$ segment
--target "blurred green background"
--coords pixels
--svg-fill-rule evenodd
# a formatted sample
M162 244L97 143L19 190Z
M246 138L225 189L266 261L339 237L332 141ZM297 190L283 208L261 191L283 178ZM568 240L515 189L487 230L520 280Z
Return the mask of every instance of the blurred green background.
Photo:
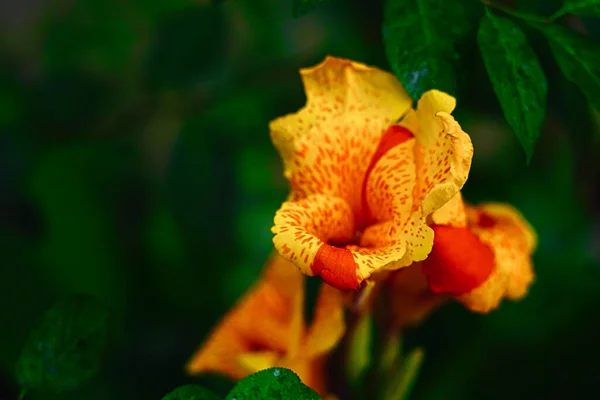
M225 394L232 384L219 377L194 378L183 375L183 365L214 324L255 279L272 247L270 230L273 214L287 195L279 158L269 140L268 121L300 108L305 100L297 69L319 63L328 53L388 69L381 41L381 2L354 0L331 1L307 15L293 20L290 0L229 0L213 3L188 0L30 0L0 4L0 399L17 398L12 369L29 332L45 310L62 297L76 293L93 294L113 308L113 333L109 352L98 376L81 390L55 397L62 399L158 399L180 384L198 382ZM411 399L583 398L599 384L600 268L599 114L591 109L580 92L558 72L544 41L533 33L531 39L549 80L548 118L531 164L526 166L524 153L503 118L480 58L473 33L461 46L457 119L474 140L475 152L471 174L463 193L468 201L504 201L516 205L537 229L540 240L535 259L537 279L527 299L517 303L506 302L489 316L472 315L457 304L442 309L422 326L408 333L408 344L426 346L426 361ZM566 23L600 40L600 20L572 18ZM554 10L561 1L529 1L528 7L541 13Z

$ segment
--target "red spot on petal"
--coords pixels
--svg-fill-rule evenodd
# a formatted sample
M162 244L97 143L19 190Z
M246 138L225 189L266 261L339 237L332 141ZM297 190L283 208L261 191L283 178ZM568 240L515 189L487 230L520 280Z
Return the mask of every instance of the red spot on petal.
M319 249L311 266L312 271L316 275L320 275L326 283L340 290L354 290L359 287L360 281L356 274L357 267L352 254L348 249L336 247L327 244L323 244Z
M485 282L495 268L494 255L489 247L485 245L467 228L459 228L444 226L431 226L435 233L433 248L427 259L423 263L423 271L426 276L430 289L435 293L457 295L467 293Z

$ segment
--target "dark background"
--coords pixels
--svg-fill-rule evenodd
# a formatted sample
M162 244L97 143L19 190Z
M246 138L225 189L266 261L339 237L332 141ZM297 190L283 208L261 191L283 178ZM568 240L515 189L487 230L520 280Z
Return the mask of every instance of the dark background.
M292 19L290 0L226 0L214 5L193 0L21 0L1 0L0 17L0 382L0 395L17 394L12 369L29 332L46 309L62 297L76 293L91 293L113 308L113 334L105 362L94 380L77 392L56 396L61 399L158 399L181 383L199 382L225 394L231 384L223 378L192 378L184 376L182 366L211 328L257 276L272 247L270 229L274 213L288 192L278 156L271 144L267 124L273 118L297 110L305 100L297 69L315 64L330 54L389 69L381 41L381 3L362 0L334 1L301 18ZM591 108L576 87L559 74L544 41L532 31L529 38L541 60L549 82L547 120L531 164L526 166L524 153L505 122L477 50L474 33L461 46L457 119L472 138L476 150L470 177L463 192L468 201L504 201L520 209L540 234L535 260L537 279L525 301L504 304L488 316L473 315L455 303L443 309L418 329L408 333L408 343L425 345L426 360L411 399L581 398L597 391L600 378L598 333L600 325L599 179L600 114ZM600 20L566 19L570 26L600 39ZM561 1L527 1L526 8L542 14L554 11ZM483 7L474 0L474 28Z

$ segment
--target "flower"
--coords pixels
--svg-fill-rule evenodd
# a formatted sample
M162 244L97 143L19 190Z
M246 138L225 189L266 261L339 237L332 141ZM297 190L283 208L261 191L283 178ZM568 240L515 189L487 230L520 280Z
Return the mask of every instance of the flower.
M269 260L261 278L223 319L187 364L186 369L189 374L196 374L206 372L220 373L237 380L262 369L278 366L289 368L298 374L304 383L322 395L327 394L324 376L324 364L327 355L337 344L345 332L345 326L341 293L328 285L322 285L317 301L313 321L310 327L306 328L304 318L304 276L291 263L276 255Z
M488 203L477 206L465 205L460 194L443 208L434 213L432 218L435 235L433 250L427 259L423 263L423 270L430 288L434 293L452 295L470 309L479 312L487 312L498 307L503 298L517 300L524 297L534 278L531 257L537 243L537 238L533 229L520 213L509 205L497 203Z
M389 307L389 331L394 332L401 328L417 324L438 307L453 297L473 311L486 313L498 307L503 298L518 300L525 296L534 279L531 257L537 242L535 232L519 212L509 205L496 203L489 203L473 206L464 203L460 193L432 215L430 221L435 234L433 249L426 260L414 264L408 268L392 272L385 282L385 290Z
M278 253L308 275L320 275L326 283L343 290L355 289L375 272L400 268L425 259L433 246L433 230L426 225L427 217L440 208L460 191L468 176L473 150L470 139L450 114L455 106L455 98L435 90L425 93L418 102L416 110L411 109L412 101L392 74L355 62L328 56L320 65L300 71L307 98L307 104L296 113L281 117L270 123L271 137L283 160L285 177L290 181L291 193L274 217L273 242Z

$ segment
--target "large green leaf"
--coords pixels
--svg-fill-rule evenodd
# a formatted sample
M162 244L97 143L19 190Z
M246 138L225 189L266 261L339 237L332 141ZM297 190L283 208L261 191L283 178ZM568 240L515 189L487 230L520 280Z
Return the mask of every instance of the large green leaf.
M303 15L307 13L326 1L327 0L294 0L293 5L293 16L298 17Z
M495 92L499 100L506 119L524 148L529 162L541 130L545 117L547 90L546 78L536 55L528 43L524 34L519 27L506 18L494 15L487 9L478 31L478 41L486 68Z
M560 68L567 78L579 86L588 99L594 106L598 110L600 110L600 44L587 37L558 25L543 25L539 24L535 26L543 32L549 40L551 50Z
M103 305L90 297L81 295L64 300L55 305L45 314L37 328L32 333L17 362L16 375L20 385L26 390L35 390L55 392L59 392L76 388L90 379L98 369L107 338L109 313Z
M383 38L387 57L393 71L404 86L411 97L416 100L426 91L432 89L438 89L454 95L456 86L454 65L458 57L455 48L456 41L468 30L466 14L461 2L454 0L439 1L435 0L385 0L384 11Z
M321 398L314 390L303 384L299 377L292 371L285 368L277 367L260 371L245 378L238 382L238 383L227 396L226 400L278 400L283 399L306 400L320 400Z
M552 17L553 20L567 14L571 14L575 15L593 17L600 17L600 0L567 0L561 9L555 13Z
M219 400L220 398L218 395L208 389L198 385L185 385L177 388L165 396L162 400Z

